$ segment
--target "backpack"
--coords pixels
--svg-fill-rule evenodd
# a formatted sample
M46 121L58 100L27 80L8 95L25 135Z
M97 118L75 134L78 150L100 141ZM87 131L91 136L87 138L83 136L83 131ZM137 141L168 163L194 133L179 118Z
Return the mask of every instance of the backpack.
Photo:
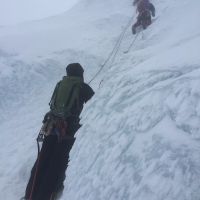
M72 109L73 107L73 111L75 107L75 111L79 111L79 102L80 90L82 86L83 80L82 78L73 76L64 76L62 80L58 83L54 91L53 95L49 104L50 106L51 111L54 115L65 119L71 116L75 116L79 115L79 112L75 113L72 113Z

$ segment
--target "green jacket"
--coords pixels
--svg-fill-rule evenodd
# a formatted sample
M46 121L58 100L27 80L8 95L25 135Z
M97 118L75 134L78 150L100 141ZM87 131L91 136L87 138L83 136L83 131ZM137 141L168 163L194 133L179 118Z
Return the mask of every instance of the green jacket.
M75 115L79 115L79 113L75 113L74 109L79 110L80 98L80 91L83 84L83 79L79 77L71 76L65 76L62 78L64 79L57 83L57 84L51 99L50 104L51 111L56 115L62 117L67 118Z

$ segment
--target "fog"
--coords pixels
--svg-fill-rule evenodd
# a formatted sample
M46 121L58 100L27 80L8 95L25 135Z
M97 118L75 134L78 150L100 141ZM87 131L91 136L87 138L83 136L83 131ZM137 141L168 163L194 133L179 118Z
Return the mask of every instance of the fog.
M0 25L10 25L19 23L30 20L42 19L43 18L58 14L70 9L72 6L78 2L78 0L0 0Z

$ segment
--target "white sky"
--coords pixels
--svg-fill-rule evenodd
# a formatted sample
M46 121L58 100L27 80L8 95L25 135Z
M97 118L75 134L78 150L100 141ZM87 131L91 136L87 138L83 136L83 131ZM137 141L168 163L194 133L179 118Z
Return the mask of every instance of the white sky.
M5 25L14 24L29 20L45 18L46 17L58 14L63 12L67 10L72 7L75 3L79 1L80 0L0 0L0 25Z

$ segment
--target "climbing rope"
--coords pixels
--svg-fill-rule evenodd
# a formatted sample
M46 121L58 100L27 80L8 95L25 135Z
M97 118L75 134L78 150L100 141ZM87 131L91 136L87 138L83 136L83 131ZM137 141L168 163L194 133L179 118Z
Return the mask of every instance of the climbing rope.
M29 199L32 200L33 194L34 191L37 178L38 168L39 170L39 165L41 154L40 144L38 143L43 142L44 138L44 134L42 132L42 127L41 129L36 140L37 142L38 153L37 158L35 172L33 179L31 190L30 196Z
M139 32L138 32L135 37L126 51L124 51L124 53L128 53L129 52L131 48L134 44L139 34ZM114 55L111 61L110 65L111 67L113 63L118 52L119 48L118 48L114 54ZM103 81L103 79L102 79L99 84L99 89Z
M128 53L134 44L139 34L139 33L138 31L135 37L126 51L124 51L124 53ZM143 32L142 33L143 35Z
M119 36L115 45L105 61L101 66L99 70L97 72L89 82L88 84L90 84L98 75L103 69L112 57L113 56L112 62L113 62L115 58L120 47L122 41L128 28L132 22L133 21L133 17L130 18L132 19L130 19L120 35Z

